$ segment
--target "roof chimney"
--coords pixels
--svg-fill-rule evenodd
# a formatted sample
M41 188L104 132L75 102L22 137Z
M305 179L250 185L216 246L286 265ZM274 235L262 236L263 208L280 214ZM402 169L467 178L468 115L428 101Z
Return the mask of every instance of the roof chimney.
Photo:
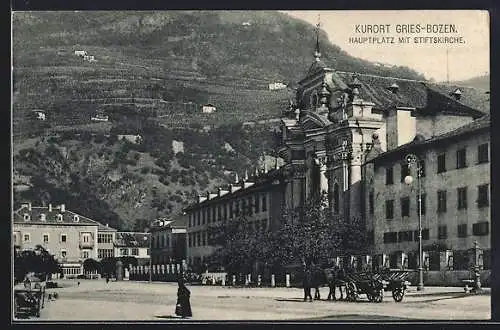
M65 204L61 204L60 207L60 212L63 213L65 212Z
M32 206L31 202L28 202L28 210L31 211L32 211Z
M110 224L106 223L106 227L109 227L109 225Z
M48 208L48 212L52 212L52 205L53 204L49 203Z

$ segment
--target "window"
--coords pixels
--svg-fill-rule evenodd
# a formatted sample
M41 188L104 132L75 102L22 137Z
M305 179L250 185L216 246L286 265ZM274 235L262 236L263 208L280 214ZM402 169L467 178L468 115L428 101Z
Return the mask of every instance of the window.
M78 215L74 215L73 217L73 221L75 222L79 222L79 216Z
M23 215L24 222L25 221L30 221L30 215L26 213Z
M426 171L425 160L421 159L419 161L419 171L420 177L425 177L426 175Z
M120 251L120 255L123 256L128 256L128 248L121 248Z
M447 200L446 191L438 191L437 193L438 201L437 213L442 213L446 212L447 208Z
M429 240L429 229L422 229L422 240ZM419 240L419 234L418 230L415 230L413 233L414 242Z
M150 256L148 255L150 255L150 250L148 247L146 250L146 255Z
M409 164L405 163L401 164L401 182L404 182L405 177L409 175L410 175L410 169Z
M372 215L374 214L374 192L372 191L370 191L369 196L369 214Z
M489 161L489 147L488 143L486 143L478 146L478 164L490 162Z
M384 243L396 243L398 239L398 233L396 232L386 232L388 233L384 233Z
M48 243L49 241L49 234L43 234L43 243Z
M212 208L212 222L215 222L216 220L216 209L215 204Z
M334 209L334 213L337 214L339 213L339 206L340 208L339 201L339 186L337 182L334 183L333 195Z
M85 243L89 243L90 241L90 233L83 233L82 236L82 241Z
M211 208L207 208L207 218L206 223L210 223L211 221L211 214L212 216Z
M461 238L466 237L467 237L467 224L459 224L457 227L457 236Z
M137 248L132 248L131 251L131 255L134 256L138 256L139 254L139 249Z
M409 217L410 213L410 204L409 197L405 197L401 198L401 216L404 217Z
M203 237L203 246L206 246L207 244L207 232L204 232L202 233Z
M413 232L411 231L402 231L398 233L398 242L403 242L412 241L413 236Z
M67 235L65 234L61 234L61 238L60 236L61 240L61 243L66 243L67 241Z
M84 259L88 259L90 254L89 255L89 251L82 251L82 258Z
M67 256L67 251L65 250L61 250L61 258L65 259Z
M386 185L390 185L393 184L393 169L392 167L388 167L387 169L386 167Z
M228 215L227 210L227 206L229 205L225 204L224 203L223 208L224 220L227 220Z
M394 201L392 200L387 200L386 203L385 207L386 211L386 219L393 219L394 207Z
M462 188L457 188L457 209L467 209L467 187L460 187Z
M254 206L251 204L253 204L252 197L249 197L248 200L248 215L253 215L253 210Z
M43 212L41 215L40 213L40 221L46 221L46 216Z
M421 205L421 214L424 215L426 214L426 194L421 194L421 201L420 199ZM419 201L418 194L417 196L416 203L417 207L417 211L418 213Z
M478 236L484 236L489 234L489 224L486 220L485 222L481 222L473 224L473 235Z
M23 237L23 242L27 243L30 242L30 234L24 234Z
M478 197L477 201L478 207L484 207L489 205L489 184L486 184L478 186Z
M439 226L438 229L438 239L446 239L447 237L447 226L445 225L441 226Z
M464 168L467 166L466 163L466 150L467 149L463 148L456 151L457 167L457 169Z
M438 155L437 162L437 173L447 172L446 171L446 156L443 152L443 154Z
M57 214L57 220L58 222L62 222L63 220L63 215L61 214Z
M255 212L258 213L260 212L260 203L259 203L260 201L257 195L255 197Z
M262 197L262 212L266 212L267 210L267 197L268 196L264 195Z

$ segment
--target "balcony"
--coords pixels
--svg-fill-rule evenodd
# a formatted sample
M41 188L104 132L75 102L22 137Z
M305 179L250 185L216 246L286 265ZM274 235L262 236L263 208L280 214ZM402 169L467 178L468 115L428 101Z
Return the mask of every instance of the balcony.
M79 243L79 247L82 248L89 248L93 249L94 248L94 244L95 244L93 240L91 240L87 242L81 241Z

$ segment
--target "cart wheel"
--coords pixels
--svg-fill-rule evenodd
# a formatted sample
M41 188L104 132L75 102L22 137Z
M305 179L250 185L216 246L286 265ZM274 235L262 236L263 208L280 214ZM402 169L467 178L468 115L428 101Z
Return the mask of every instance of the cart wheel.
M394 289L392 292L392 296L395 302L401 302L403 300L404 294L405 294L403 289L399 288L398 289Z
M374 302L375 298L372 294L367 293L367 295L366 293L368 299L370 302Z

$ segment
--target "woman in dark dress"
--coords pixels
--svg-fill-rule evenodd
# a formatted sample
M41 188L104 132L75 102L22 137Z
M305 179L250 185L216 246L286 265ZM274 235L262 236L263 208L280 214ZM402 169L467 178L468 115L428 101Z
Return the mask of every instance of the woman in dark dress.
M181 277L178 281L177 303L176 305L175 314L184 318L188 317L192 317L192 313L190 303L190 293L189 289L185 286L184 281Z

